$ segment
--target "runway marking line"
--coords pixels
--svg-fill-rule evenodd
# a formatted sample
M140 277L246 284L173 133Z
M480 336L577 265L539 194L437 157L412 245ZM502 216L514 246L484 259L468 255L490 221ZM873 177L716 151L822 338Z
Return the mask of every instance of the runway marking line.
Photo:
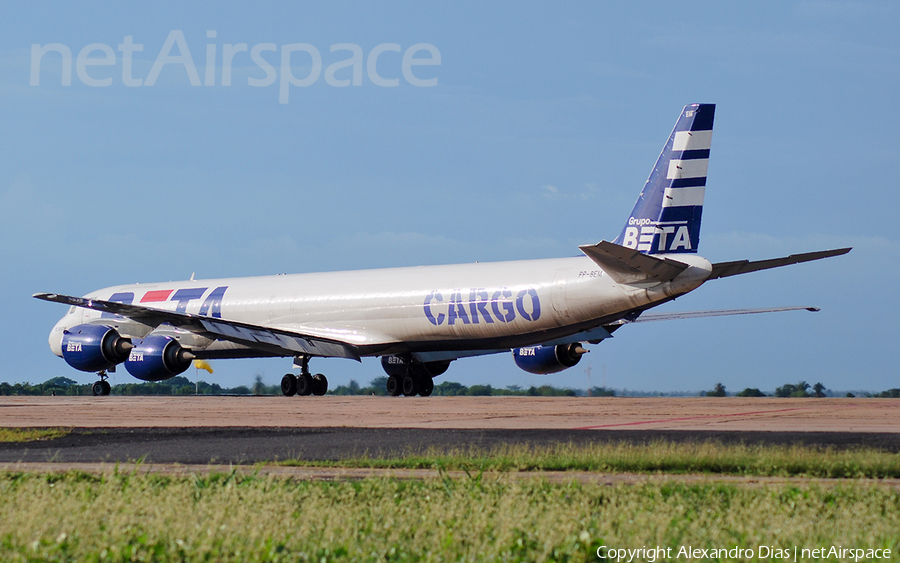
M645 421L639 421L623 423L617 423L573 428L576 430L585 430L614 427L639 425L663 423L692 420L705 419L709 419L766 414L803 410L809 410L814 407L797 407L795 408L782 409L767 411L759 411L713 415L703 415L699 416L675 418Z

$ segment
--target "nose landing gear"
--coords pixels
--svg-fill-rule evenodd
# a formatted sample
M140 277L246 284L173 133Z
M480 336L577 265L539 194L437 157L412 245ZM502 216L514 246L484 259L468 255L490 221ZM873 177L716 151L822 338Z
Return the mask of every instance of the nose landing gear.
M111 386L107 380L108 376L105 370L101 370L98 374L99 380L95 382L92 386L92 394L95 396L106 396L110 394L111 390Z

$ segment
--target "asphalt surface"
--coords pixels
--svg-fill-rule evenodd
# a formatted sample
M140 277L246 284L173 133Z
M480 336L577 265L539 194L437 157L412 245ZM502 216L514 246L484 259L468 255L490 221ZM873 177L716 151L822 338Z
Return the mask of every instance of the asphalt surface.
M39 428L225 428L394 428L494 430L556 429L561 430L696 431L900 433L900 399L721 398L543 397L389 397L361 396L285 397L281 396L237 397L183 395L179 396L114 396L100 397L0 396L0 427Z
M397 457L434 451L443 452L474 447L488 449L496 446L525 444L536 446L571 443L576 445L616 442L643 444L659 439L679 443L711 441L727 444L799 445L845 449L860 447L874 448L895 453L900 452L900 433L710 431L680 430L628 430L501 429L331 428L288 428L199 427L195 428L77 428L67 435L58 439L25 443L0 443L0 463L34 462L79 463L97 462L126 463L140 460L146 463L209 464L244 464L291 459L326 461L364 456L375 457Z

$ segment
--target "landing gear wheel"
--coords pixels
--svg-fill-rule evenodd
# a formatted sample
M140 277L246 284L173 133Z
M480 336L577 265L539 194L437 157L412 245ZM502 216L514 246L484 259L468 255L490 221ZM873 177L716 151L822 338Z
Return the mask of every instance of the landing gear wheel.
M284 375L281 382L281 389L284 396L293 396L297 393L298 389L298 384L297 377L290 373Z
M313 379L311 375L307 373L303 373L297 377L297 393L302 396L306 396L310 395L313 391Z
M404 375L402 381L402 394L405 396L413 396L417 393L418 389L418 382L416 378L411 375Z
M95 396L107 396L110 394L111 388L110 384L104 379L95 382L92 386L92 394Z
M108 377L107 373L104 369L98 372L99 380L95 382L92 386L92 394L95 396L106 396L110 394L111 388L110 384L106 381Z
M386 383L386 388L388 395L393 396L399 396L402 391L401 385L401 381L400 377L395 375L391 375L388 379Z
M420 379L419 385L418 394L423 397L427 397L431 395L433 391L434 387L434 383L432 378L427 376Z
M325 395L328 389L328 385L327 378L322 374L315 374L312 379L312 393L317 396Z

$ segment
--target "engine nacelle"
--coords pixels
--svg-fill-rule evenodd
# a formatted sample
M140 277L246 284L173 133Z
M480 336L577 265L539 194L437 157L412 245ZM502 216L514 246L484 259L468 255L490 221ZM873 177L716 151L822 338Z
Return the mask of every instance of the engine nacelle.
M130 339L121 337L115 329L103 325L81 324L64 331L61 342L62 357L72 367L79 370L89 372L97 372L109 369L126 360L133 346Z
M381 361L384 371L390 376L396 376L401 377L409 373L415 376L425 376L433 378L443 374L447 371L452 360L437 361L429 362L422 362L412 359L408 360L399 356L390 355L388 356L382 356Z
M553 346L539 346L519 348L513 350L514 359L518 367L533 374L543 375L555 373L574 366L581 360L582 355L588 352L580 343L572 343Z
M193 353L183 347L172 337L160 335L148 335L133 348L124 364L128 372L136 378L145 381L160 381L172 378L186 371L195 357Z

